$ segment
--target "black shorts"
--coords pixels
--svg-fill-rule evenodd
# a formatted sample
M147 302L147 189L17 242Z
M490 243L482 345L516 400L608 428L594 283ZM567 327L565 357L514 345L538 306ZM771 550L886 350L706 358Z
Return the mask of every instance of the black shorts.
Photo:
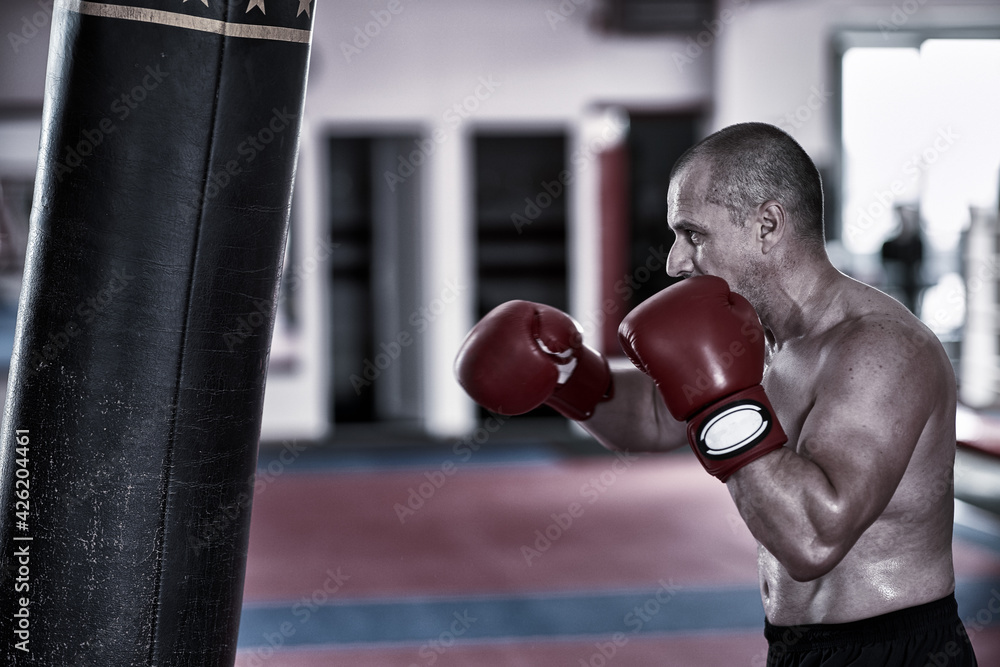
M953 594L937 601L850 623L789 626L775 626L765 620L765 636L769 644L767 667L835 667L844 666L913 667L974 667L978 664L966 631L958 615L956 599Z

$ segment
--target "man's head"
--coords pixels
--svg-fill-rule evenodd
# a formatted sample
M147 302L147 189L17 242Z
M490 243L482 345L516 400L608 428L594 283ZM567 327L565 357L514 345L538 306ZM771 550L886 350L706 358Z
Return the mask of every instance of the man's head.
M680 157L673 169L668 194L668 222L677 235L668 260L668 273L675 276L710 274L725 278L735 290L744 293L753 291L778 257L789 251L800 257L811 255L824 256L823 197L819 173L807 154L790 136L776 127L763 123L744 123L725 128L701 141Z

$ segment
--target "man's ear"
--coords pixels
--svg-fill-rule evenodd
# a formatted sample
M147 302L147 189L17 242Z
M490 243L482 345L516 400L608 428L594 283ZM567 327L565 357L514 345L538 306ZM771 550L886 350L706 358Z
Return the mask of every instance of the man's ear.
M782 204L774 200L769 200L759 206L757 218L756 241L762 253L767 254L780 242L787 231L788 221L785 209Z

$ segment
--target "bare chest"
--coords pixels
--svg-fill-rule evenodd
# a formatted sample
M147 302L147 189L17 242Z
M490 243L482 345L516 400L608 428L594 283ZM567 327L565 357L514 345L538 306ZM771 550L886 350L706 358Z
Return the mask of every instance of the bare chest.
M767 364L762 384L791 443L797 442L803 424L815 402L818 390L823 382L819 372L818 353L810 349L801 347L784 349L771 355Z

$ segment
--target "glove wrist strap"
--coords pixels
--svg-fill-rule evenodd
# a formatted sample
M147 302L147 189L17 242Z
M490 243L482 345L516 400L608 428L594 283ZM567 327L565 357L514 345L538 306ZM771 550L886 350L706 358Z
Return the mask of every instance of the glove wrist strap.
M706 470L724 482L735 472L749 463L781 447L787 442L787 438L762 387L758 385L731 395L706 407L688 421L688 441Z

